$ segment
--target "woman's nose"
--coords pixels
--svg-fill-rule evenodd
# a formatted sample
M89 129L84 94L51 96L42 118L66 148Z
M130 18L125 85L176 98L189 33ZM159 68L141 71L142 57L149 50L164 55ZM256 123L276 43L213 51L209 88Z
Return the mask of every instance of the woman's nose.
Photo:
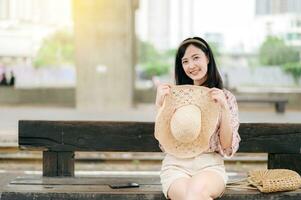
M194 68L194 66L192 62L189 62L188 65L189 70L190 69Z

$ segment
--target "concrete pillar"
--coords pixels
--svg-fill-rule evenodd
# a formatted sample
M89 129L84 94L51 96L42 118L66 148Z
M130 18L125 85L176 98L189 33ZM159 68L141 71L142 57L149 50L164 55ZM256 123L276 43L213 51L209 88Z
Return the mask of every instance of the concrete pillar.
M76 106L81 110L113 110L126 109L132 107L133 103L134 79L135 51L135 20L134 15L138 5L138 0L73 0L73 6L75 38L77 76L76 97Z

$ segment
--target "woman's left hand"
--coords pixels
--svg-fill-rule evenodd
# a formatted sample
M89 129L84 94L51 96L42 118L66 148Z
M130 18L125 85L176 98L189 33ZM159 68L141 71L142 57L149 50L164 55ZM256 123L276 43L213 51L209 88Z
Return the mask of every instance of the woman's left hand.
M225 94L224 94L223 90L216 88L210 88L209 92L209 96L211 96L211 97L214 101L215 102L219 104L222 108L227 109L228 107L228 106Z

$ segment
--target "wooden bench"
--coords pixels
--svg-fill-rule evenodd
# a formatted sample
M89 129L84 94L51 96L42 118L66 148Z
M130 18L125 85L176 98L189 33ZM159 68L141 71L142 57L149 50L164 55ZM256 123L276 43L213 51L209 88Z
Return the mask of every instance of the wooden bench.
M66 200L97 199L107 199L111 200L120 199L165 199L162 193L158 175L154 176L143 176L139 175L125 176L120 176L110 175L99 177L82 177L74 176L74 151L81 151L129 152L159 152L158 144L153 136L154 128L154 122L122 122L88 121L19 121L19 145L22 150L36 150L43 151L43 176L30 176L20 177L12 181L3 191L0 200L17 199L27 200L32 199L39 200L62 199ZM239 130L242 140L240 144L239 152L264 152L268 153L268 168L285 168L294 170L301 174L301 124L281 124L259 123L242 123ZM248 200L255 199L292 200L301 199L301 190L269 194L262 194L257 191L227 189L221 200ZM108 184L119 182L130 182L132 181L140 184L140 188L122 189L111 189Z
M275 109L277 113L284 113L285 111L285 106L288 102L288 99L283 97L261 97L243 96L236 96L237 102L240 103L266 103L275 104Z

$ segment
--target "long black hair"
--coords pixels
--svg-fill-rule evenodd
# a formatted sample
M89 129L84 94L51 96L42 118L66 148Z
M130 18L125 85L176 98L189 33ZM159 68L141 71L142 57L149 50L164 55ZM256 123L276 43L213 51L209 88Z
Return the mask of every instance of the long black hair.
M191 38L188 38L183 41L179 47L176 55L175 64L175 77L176 85L180 85L189 84L193 85L193 80L187 76L183 68L182 63L182 59L188 46L192 44L194 46L200 49L204 52L208 59L209 60L207 74L207 79L203 84L202 86L205 86L211 88L215 87L221 89L223 89L223 82L219 72L217 68L211 48L205 40L199 37L195 37Z

